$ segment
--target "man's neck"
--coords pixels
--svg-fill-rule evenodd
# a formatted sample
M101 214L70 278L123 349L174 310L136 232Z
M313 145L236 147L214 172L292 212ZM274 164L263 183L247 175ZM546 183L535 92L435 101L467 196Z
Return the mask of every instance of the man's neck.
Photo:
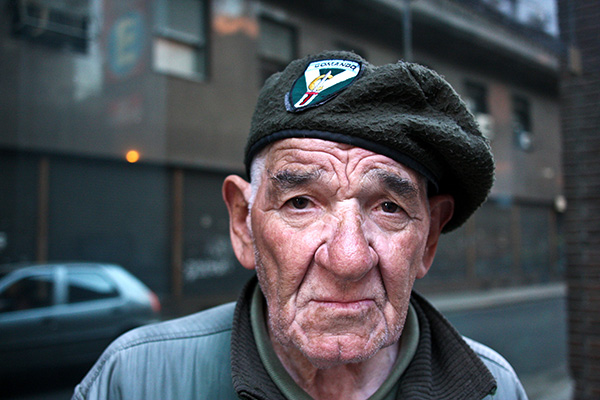
M297 384L305 391L316 400L325 399L340 399L357 400L367 399L376 392L386 379L394 366L399 352L397 344L381 349L376 355L369 359L359 363L343 364L327 368L317 368L298 350L294 348L284 347L271 337L275 352L286 370Z

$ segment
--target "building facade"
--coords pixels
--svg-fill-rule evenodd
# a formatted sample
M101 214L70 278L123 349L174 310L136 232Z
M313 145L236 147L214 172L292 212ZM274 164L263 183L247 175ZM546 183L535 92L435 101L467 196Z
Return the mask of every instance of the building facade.
M532 2L477 0L284 1L232 0L60 0L1 0L0 22L0 261L93 260L121 263L168 301L200 307L232 299L250 274L238 265L229 244L227 214L220 195L221 180L229 173L243 173L242 154L256 97L264 80L295 58L326 49L351 49L378 65L403 58L424 64L443 74L467 102L491 142L497 164L497 178L490 199L463 228L444 237L430 275L420 285L421 290L433 292L526 286L561 281L563 268L561 214L564 209L558 96L559 50L551 13L531 7Z
M562 68L561 81L561 96L564 166L567 183L565 190L569 205L565 218L565 232L567 239L567 264L569 340L569 359L573 378L575 382L574 398L583 400L600 399L600 370L597 365L600 354L600 319L597 311L600 306L600 264L598 260L598 249L600 242L600 167L599 159L600 149L600 111L597 104L600 93L600 38L596 21L600 16L600 3L594 2L561 0L559 4L561 29L561 36L568 49Z

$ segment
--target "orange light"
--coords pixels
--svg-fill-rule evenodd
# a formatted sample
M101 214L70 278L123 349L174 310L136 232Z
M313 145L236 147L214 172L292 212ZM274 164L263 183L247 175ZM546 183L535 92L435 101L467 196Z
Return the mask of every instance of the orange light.
M139 152L135 150L131 150L127 152L126 156L126 160L130 163L135 163L139 160L140 156Z

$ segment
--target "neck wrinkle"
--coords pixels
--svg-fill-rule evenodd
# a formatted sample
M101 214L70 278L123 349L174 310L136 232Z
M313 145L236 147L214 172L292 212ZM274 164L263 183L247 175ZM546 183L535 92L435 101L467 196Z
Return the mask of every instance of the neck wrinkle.
M316 400L336 398L341 398L350 400L367 399L380 388L393 369L399 354L399 342L391 346L382 349L370 359L357 363L343 364L327 368L319 368L311 363L299 350L281 345L269 331L269 336L276 355L285 369L295 382L301 388Z

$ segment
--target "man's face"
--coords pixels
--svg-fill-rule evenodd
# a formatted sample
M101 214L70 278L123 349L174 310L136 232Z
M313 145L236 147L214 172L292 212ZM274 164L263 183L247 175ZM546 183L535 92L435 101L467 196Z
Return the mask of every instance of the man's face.
M274 143L266 155L264 172L248 217L251 228L257 274L268 305L269 331L284 348L298 349L314 366L325 367L368 359L382 348L397 343L402 331L414 280L425 275L433 258L429 239L430 215L425 181L419 174L387 157L357 147L316 139L287 139Z

